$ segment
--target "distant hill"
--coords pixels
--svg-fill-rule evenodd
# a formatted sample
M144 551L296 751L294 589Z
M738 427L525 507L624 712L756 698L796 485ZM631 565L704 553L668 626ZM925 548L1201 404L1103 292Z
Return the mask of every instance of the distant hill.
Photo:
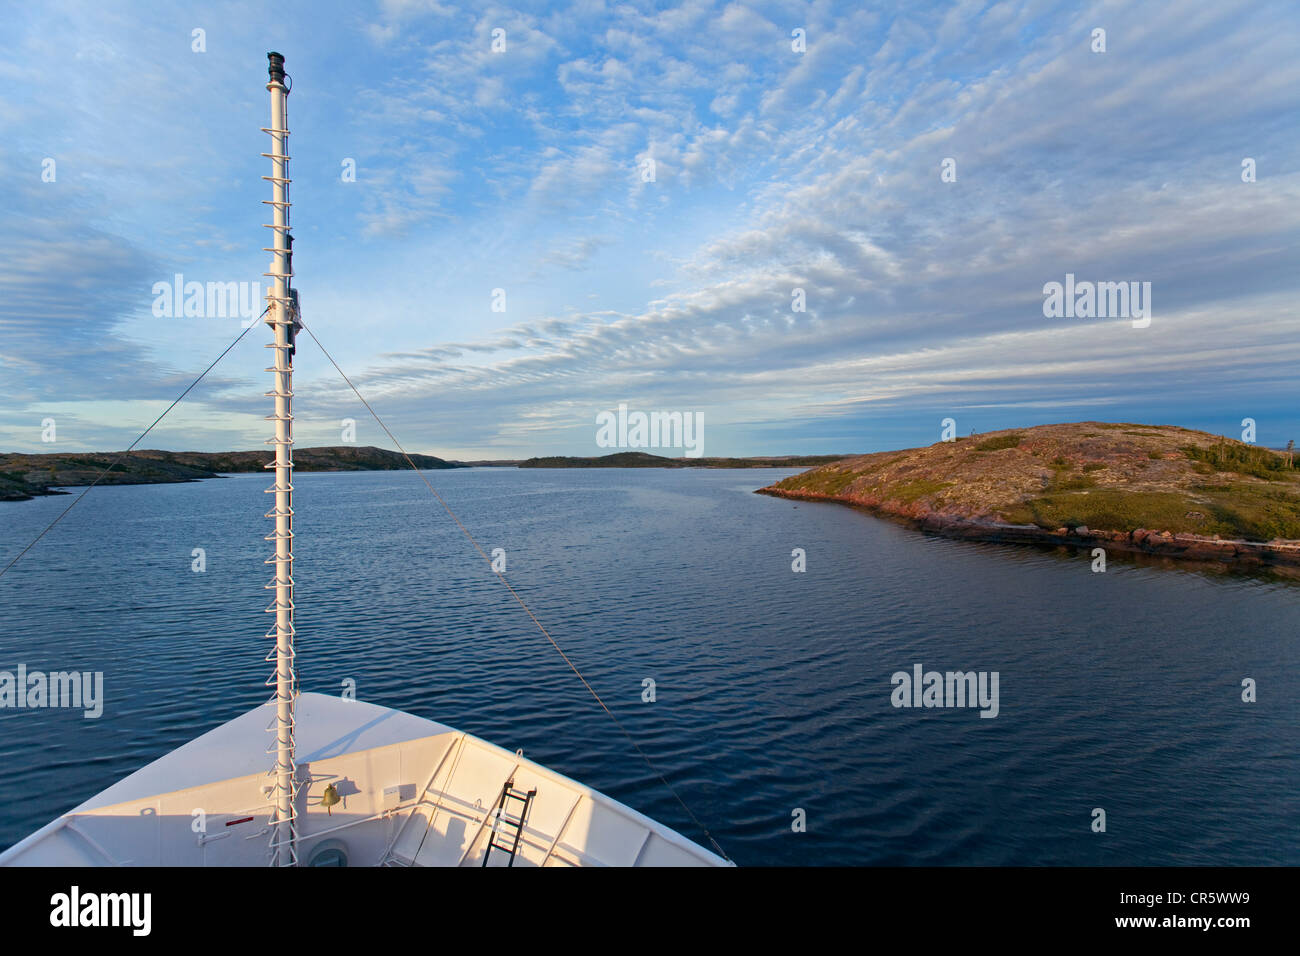
M780 497L846 502L944 534L994 541L1091 545L1201 559L1267 563L1300 563L1300 473L1285 454L1203 432L1169 426L1085 422L1005 430L918 448L844 458L759 490Z
M221 474L261 472L274 459L271 450L212 453L139 450L130 453L98 482L103 485L183 482L217 477ZM50 488L89 485L121 452L103 453L37 454L0 454L0 501L26 500L36 495L51 494ZM409 467L401 453L371 446L333 446L293 449L294 470L305 472L380 470L399 470ZM422 469L458 468L462 465L428 455L411 455L412 461Z
M641 452L621 452L597 457L556 456L531 458L518 463L519 468L744 468L803 467L841 460L842 456L834 455L806 456L773 456L740 458L708 457L693 458L660 456Z

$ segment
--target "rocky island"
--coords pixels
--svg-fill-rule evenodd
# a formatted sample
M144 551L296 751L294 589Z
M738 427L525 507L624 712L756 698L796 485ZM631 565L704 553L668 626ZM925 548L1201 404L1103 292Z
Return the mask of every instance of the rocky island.
M530 458L522 461L509 463L521 468L705 468L726 469L749 468L803 467L842 460L840 455L798 456L718 457L669 457L640 452L620 452L597 457L554 456Z
M1070 545L1245 565L1300 565L1300 474L1291 455L1207 433L1173 426L1086 422L1005 430L917 448L844 458L759 489L759 493L795 499L837 501L947 536L995 542Z
M222 474L261 472L272 457L270 450L211 453L140 450L129 453L98 481L100 485L110 485L184 482L218 477ZM22 501L38 495L57 494L53 488L90 485L121 452L59 454L0 454L0 501ZM395 470L409 467L401 453L371 446L332 446L311 448L295 448L293 454L295 470L307 472L371 470ZM426 455L410 455L420 469L436 469L464 467L457 463Z

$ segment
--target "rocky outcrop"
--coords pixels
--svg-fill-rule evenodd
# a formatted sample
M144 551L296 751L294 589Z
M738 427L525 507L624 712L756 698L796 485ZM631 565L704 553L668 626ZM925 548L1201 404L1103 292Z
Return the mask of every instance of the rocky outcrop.
M848 458L789 478L758 491L783 498L833 501L853 505L926 531L956 538L1014 544L1053 545L1147 554L1180 560L1250 566L1300 566L1300 473L1272 451L1177 427L1087 422L1012 430L914 449Z
M40 495L61 494L55 488L89 485L97 480L103 485L170 483L216 478L221 474L262 472L273 456L270 451L253 451L214 453L137 450L113 464L120 453L22 454L0 454L0 501L21 501ZM409 467L402 453L369 446L332 446L311 448L296 448L293 454L295 470L301 472L375 470L399 470ZM422 469L438 469L464 467L460 464L425 455L410 455L416 466Z

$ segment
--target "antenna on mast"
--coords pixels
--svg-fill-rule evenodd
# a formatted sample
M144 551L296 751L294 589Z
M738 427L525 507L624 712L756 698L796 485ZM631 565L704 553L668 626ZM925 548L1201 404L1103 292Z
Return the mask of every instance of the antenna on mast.
M265 395L274 399L274 414L265 417L275 423L275 437L266 442L274 446L274 462L264 467L275 470L275 483L265 492L275 494L274 509L265 515L275 521L275 530L265 539L274 542L275 555L264 563L275 565L275 577L265 588L275 590L275 602L265 610L275 614L275 624L266 637L275 639L275 649L266 659L275 661L275 671L267 685L274 685L276 756L271 800L275 808L271 846L275 866L297 866L296 776L294 706L297 692L294 653L292 491L292 363L297 306L296 292L290 288L292 269L287 166L287 94L283 56L270 51L267 88L271 95L271 127L262 129L272 137L272 152L261 155L272 160L272 175L261 178L272 183L273 199L262 203L272 206L273 216L273 245L262 250L274 253L269 272L263 274L273 280L267 298L266 323L271 326L275 339L265 347L274 349L274 389Z

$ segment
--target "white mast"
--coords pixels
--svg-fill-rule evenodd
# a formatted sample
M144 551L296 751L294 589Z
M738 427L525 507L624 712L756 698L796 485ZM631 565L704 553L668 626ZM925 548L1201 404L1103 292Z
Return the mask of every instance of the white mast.
M275 350L274 389L266 395L274 398L274 414L266 418L275 422L275 437L267 441L275 447L274 463L275 483L267 492L275 495L275 508L265 516L275 520L275 531L265 538L275 544L275 555L264 563L275 565L275 578L266 587L275 591L275 601L266 611L275 614L275 626L266 636L275 638L275 672L268 684L274 683L276 714L273 726L276 738L275 782L271 797L275 810L271 847L275 866L297 865L296 776L294 745L294 711L296 680L294 657L292 515L292 356L295 310L290 287L292 267L287 168L287 94L282 55L270 52L268 90L271 95L271 129L263 128L272 138L272 152L261 155L272 159L272 175L261 177L273 183L273 200L262 202L273 206L273 247L263 249L274 254L268 274L274 284L268 292L266 322L274 331L274 343L266 346Z

